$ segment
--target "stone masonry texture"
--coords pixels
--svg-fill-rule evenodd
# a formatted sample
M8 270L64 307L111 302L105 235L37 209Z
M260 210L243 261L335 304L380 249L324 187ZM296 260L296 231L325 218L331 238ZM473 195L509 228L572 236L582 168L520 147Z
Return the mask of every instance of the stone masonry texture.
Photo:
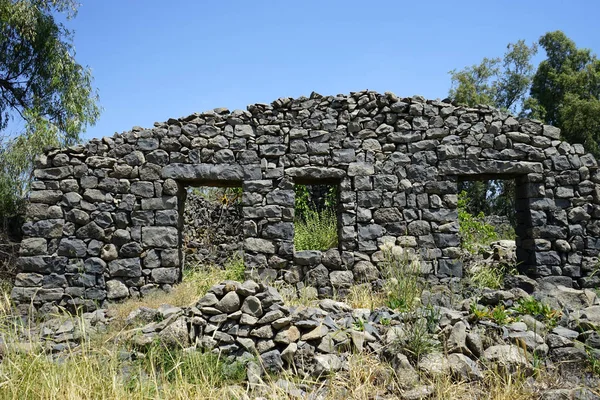
M134 127L131 131L63 149L51 149L37 159L18 265L19 271L12 294L15 303L39 305L49 303L92 309L105 302L143 295L157 288L168 288L181 279L183 214L186 187L199 185L242 186L242 246L248 275L261 280L283 280L298 287L307 284L315 287L323 298L354 283L378 279L379 245L386 241L413 248L421 255L423 272L443 277L461 277L463 267L458 253L457 184L462 179L515 179L519 270L533 277L554 276L578 288L598 284L593 272L600 247L600 178L596 160L580 145L560 141L560 129L484 106L467 108L419 97L405 98L363 90L349 95L282 98L269 104L252 104L246 111L218 109L160 123L149 129ZM338 184L339 247L326 251L294 251L294 184Z

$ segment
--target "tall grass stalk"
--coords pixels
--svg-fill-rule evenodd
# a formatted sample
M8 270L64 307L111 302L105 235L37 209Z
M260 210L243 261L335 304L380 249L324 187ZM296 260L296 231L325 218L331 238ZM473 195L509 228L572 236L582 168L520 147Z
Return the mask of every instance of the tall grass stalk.
M381 248L384 258L379 265L381 273L386 280L385 287L388 298L388 305L390 308L399 309L403 311L411 310L420 303L420 298L423 290L423 286L420 279L421 271L421 265L418 256L412 252L399 246L384 244Z
M326 250L338 246L338 240L337 217L334 211L330 209L326 209L320 212L309 209L304 212L303 217L297 220L295 224L294 246L296 251L307 250Z

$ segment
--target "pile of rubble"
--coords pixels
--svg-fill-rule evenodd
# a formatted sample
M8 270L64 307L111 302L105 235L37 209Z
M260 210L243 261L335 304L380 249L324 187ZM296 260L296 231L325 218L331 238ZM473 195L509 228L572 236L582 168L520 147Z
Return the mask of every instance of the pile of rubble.
M157 310L141 307L128 317L131 324L145 324L131 340L141 348L160 341L171 346L193 347L226 355L232 360L246 362L249 382L260 382L261 374L289 369L300 375L317 377L348 368L347 357L358 352L374 353L390 361L403 385L423 390L420 375L448 374L461 381L474 381L482 379L484 371L492 366L513 373L533 374L541 361L547 369L555 371L570 382L569 390L578 385L587 386L593 377L585 372L589 357L600 357L600 335L596 330L600 325L600 304L594 292L535 282L523 276L517 276L508 281L513 285L509 290L485 290L476 304L471 298L452 308L447 298L431 295L436 288L424 292L423 296L430 304L410 312L396 312L387 308L374 310L353 308L342 302L326 299L319 302L318 307L286 306L277 290L272 287L250 281L242 283L227 281L214 286L194 306L183 308L163 306ZM489 320L474 318L473 308L500 306L507 309L531 295L559 309L556 326L547 325L540 316L524 315L510 323L501 325ZM431 343L429 353L418 357L412 352L409 343L419 326L428 328L420 333Z

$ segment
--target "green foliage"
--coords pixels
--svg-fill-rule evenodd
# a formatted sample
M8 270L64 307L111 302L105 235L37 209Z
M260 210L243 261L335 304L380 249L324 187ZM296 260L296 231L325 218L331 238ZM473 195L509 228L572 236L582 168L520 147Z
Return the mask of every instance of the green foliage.
M378 264L382 275L385 279L385 289L387 296L387 306L390 308L405 311L411 310L419 304L421 296L423 290L423 286L420 280L421 270L420 261L416 255L398 246L386 244L381 247L384 259Z
M473 254L477 253L481 247L485 247L495 240L498 240L498 236L493 226L486 223L482 212L475 216L467 211L468 200L467 193L464 191L459 193L458 200L459 233L461 240L461 246L468 251Z
M326 250L338 246L338 240L337 217L335 212L329 209L318 212L310 209L304 212L304 219L297 218L295 224L294 245L296 251L305 250Z
M338 189L336 185L305 185L299 184L294 186L295 194L295 215L297 219L303 219L306 215L312 211L316 211L320 212L327 209L335 211L337 204Z
M546 58L540 62L536 70L530 60L537 50L537 45L528 46L522 41L508 45L508 50L503 58L484 58L480 64L450 72L452 85L449 94L452 99L465 105L487 104L525 116L536 118L560 128L564 139L572 143L582 143L590 152L600 156L600 60L588 49L581 49L561 31L555 31L544 34L539 40L539 46L546 52Z
M504 268L491 265L482 265L473 270L470 274L470 280L473 285L480 288L484 288L497 289L501 287L503 283L505 274Z
M31 175L33 159L47 146L70 145L79 141L79 136L89 124L94 124L99 114L98 97L92 86L91 70L78 64L75 60L75 52L72 41L72 33L54 19L57 13L67 13L68 18L76 15L77 3L71 0L44 1L40 0L0 0L0 130L4 131L4 136L0 138L0 215L11 215L18 212L19 202L27 191ZM18 126L24 125L24 131L5 133L15 119L23 121Z
M245 267L243 257L240 253L236 253L225 263L224 268L226 274L225 276L226 280L232 280L242 282L245 280Z
M465 181L463 181L458 184L459 193L465 190L466 196L469 200L466 204L466 210L473 215L477 215L480 213L487 215L495 215L508 217L509 225L505 236L510 236L516 225L515 181L511 179L506 180Z
M530 61L537 51L537 44L528 45L521 39L518 43L508 44L504 58L484 58L480 64L467 67L462 70L454 70L450 71L452 86L449 93L451 98L461 104L472 106L480 104L486 104L512 111L517 110L518 105L523 102L533 77L534 68Z
M530 315L539 321L543 322L551 329L556 326L562 315L561 311L552 309L551 307L530 296L519 300L514 306L507 309L502 305L498 305L491 309L473 302L470 306L470 313L475 320L491 320L500 325L504 325L518 320L521 315Z
M294 245L296 251L305 250L325 250L336 247L338 243L337 202L337 186L315 185L295 185L295 224Z
M519 300L513 308L514 312L524 315L527 314L531 315L535 318L542 321L550 328L555 327L563 314L559 310L555 310L546 304L538 300L531 296Z
M412 361L416 363L420 360L422 356L434 352L439 348L439 344L434 335L441 317L433 306L428 306L419 308L404 314L404 322L401 331L391 343L392 352L399 352L404 354Z
M494 322L499 325L503 325L514 322L515 318L512 316L510 311L505 309L504 305L498 305L491 309L473 302L470 306L470 312L473 318L478 321L481 320L490 320Z

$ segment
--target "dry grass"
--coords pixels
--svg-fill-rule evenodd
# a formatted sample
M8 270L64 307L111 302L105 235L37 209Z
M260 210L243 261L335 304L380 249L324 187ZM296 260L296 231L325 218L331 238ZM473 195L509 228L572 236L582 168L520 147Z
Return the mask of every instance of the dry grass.
M252 399L261 396L267 399L285 399L296 398L285 389L280 380L285 380L315 396L319 394L326 400L364 400L376 398L400 399L404 389L391 366L374 355L354 354L348 357L348 369L319 380L309 377L302 378L290 372L264 377L264 385L248 386L240 380L244 372L238 368L233 375L223 374L223 361L198 352L166 351L148 352L142 359L132 360L122 356L133 351L126 342L113 339L119 336L124 320L131 311L140 306L156 307L166 303L182 307L192 303L212 285L224 280L239 278L239 266L235 269L203 268L189 269L182 282L169 293L160 292L140 300L132 300L112 306L117 320L108 332L94 336L75 349L54 356L46 354L39 346L0 346L3 357L0 363L0 399L125 399L129 400L148 399ZM525 400L539 398L539 393L522 374L506 375L489 369L480 383L457 382L449 376L421 377L421 383L432 386L434 399L466 399ZM386 301L385 295L373 293L368 285L353 287L345 301L354 307L375 309ZM15 328L11 325L10 298L7 292L0 295L0 336L6 344L17 340ZM289 296L285 298L287 304L315 306L318 301L306 291L298 296ZM557 378L545 375L543 371L536 376L537 383L546 387L556 386Z
M126 317L134 310L143 306L153 308L157 308L163 304L168 304L179 307L182 307L191 305L207 292L210 287L225 280L232 280L243 281L244 275L244 267L240 260L234 259L223 268L212 266L195 265L187 267L184 271L182 282L175 286L170 292L158 291L142 298L128 300L122 303L112 304L108 307L114 313L116 321L125 321Z
M359 284L351 287L349 292L344 301L354 308L367 308L373 310L387 305L387 297L385 293L377 292L374 291L370 284Z

